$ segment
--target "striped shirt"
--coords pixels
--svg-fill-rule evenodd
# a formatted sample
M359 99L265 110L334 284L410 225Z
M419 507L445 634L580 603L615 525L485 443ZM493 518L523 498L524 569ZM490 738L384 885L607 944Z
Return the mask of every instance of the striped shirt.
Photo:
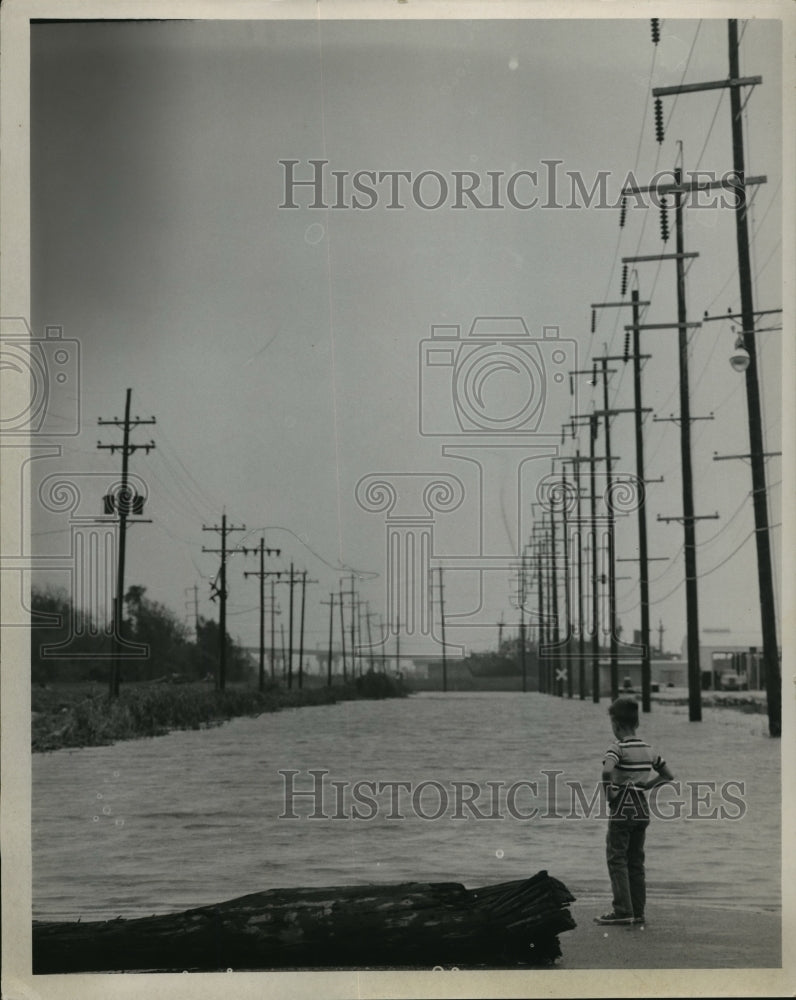
M609 785L608 796L612 814L621 808L621 812L633 818L632 814L639 818L648 815L646 800L642 789L637 787L636 782L642 784L653 778L653 772L659 772L665 765L664 760L641 738L634 736L613 742L606 751L603 760L603 767L613 771L614 779Z

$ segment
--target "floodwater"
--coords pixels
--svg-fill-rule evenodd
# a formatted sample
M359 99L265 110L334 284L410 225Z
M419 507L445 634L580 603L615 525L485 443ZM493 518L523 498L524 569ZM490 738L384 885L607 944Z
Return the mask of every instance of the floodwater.
M182 732L105 747L33 755L33 906L35 919L99 919L140 916L214 903L267 888L423 880L460 882L469 887L526 877L543 868L564 882L578 899L610 899L604 857L605 820L587 807L599 780L603 752L612 738L605 705L534 694L488 693L425 693L402 699L299 709L234 720L212 730ZM639 731L665 758L682 787L662 789L647 840L649 911L656 898L773 909L780 905L780 742L767 737L767 717L722 709L704 709L702 723L689 723L686 709L654 705Z

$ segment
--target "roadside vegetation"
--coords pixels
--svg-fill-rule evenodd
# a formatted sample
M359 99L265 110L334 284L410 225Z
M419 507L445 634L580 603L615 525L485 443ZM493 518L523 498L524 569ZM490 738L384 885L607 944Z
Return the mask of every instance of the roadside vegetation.
M244 648L226 636L227 683L223 692L215 689L214 674L219 636L216 622L200 620L196 629L191 631L165 607L146 599L143 588L131 587L126 596L125 638L149 646L148 656L123 662L123 681L118 699L109 698L109 638L84 618L79 629L74 628L75 616L67 596L55 590L33 592L33 622L31 630L31 735L33 752L104 745L124 740L158 736L173 730L198 729L219 725L230 719L293 708L326 705L346 700L404 697L410 690L397 678L371 670L347 682L326 686L317 676L307 677L301 689L268 678L263 691L259 691L257 667Z

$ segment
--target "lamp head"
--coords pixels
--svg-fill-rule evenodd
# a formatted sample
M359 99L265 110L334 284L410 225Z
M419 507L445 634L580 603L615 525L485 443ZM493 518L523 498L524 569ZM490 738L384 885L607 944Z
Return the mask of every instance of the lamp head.
M748 369L750 362L750 355L744 346L743 340L743 336L738 336L735 342L734 350L730 358L730 365L734 371L741 373Z

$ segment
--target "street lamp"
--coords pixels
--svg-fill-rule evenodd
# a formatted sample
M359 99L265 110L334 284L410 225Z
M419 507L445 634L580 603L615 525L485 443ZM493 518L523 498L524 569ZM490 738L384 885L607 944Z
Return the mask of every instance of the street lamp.
M750 355L744 346L743 335L739 335L736 339L733 352L730 357L730 364L733 370L739 373L745 372L749 366L750 362Z

